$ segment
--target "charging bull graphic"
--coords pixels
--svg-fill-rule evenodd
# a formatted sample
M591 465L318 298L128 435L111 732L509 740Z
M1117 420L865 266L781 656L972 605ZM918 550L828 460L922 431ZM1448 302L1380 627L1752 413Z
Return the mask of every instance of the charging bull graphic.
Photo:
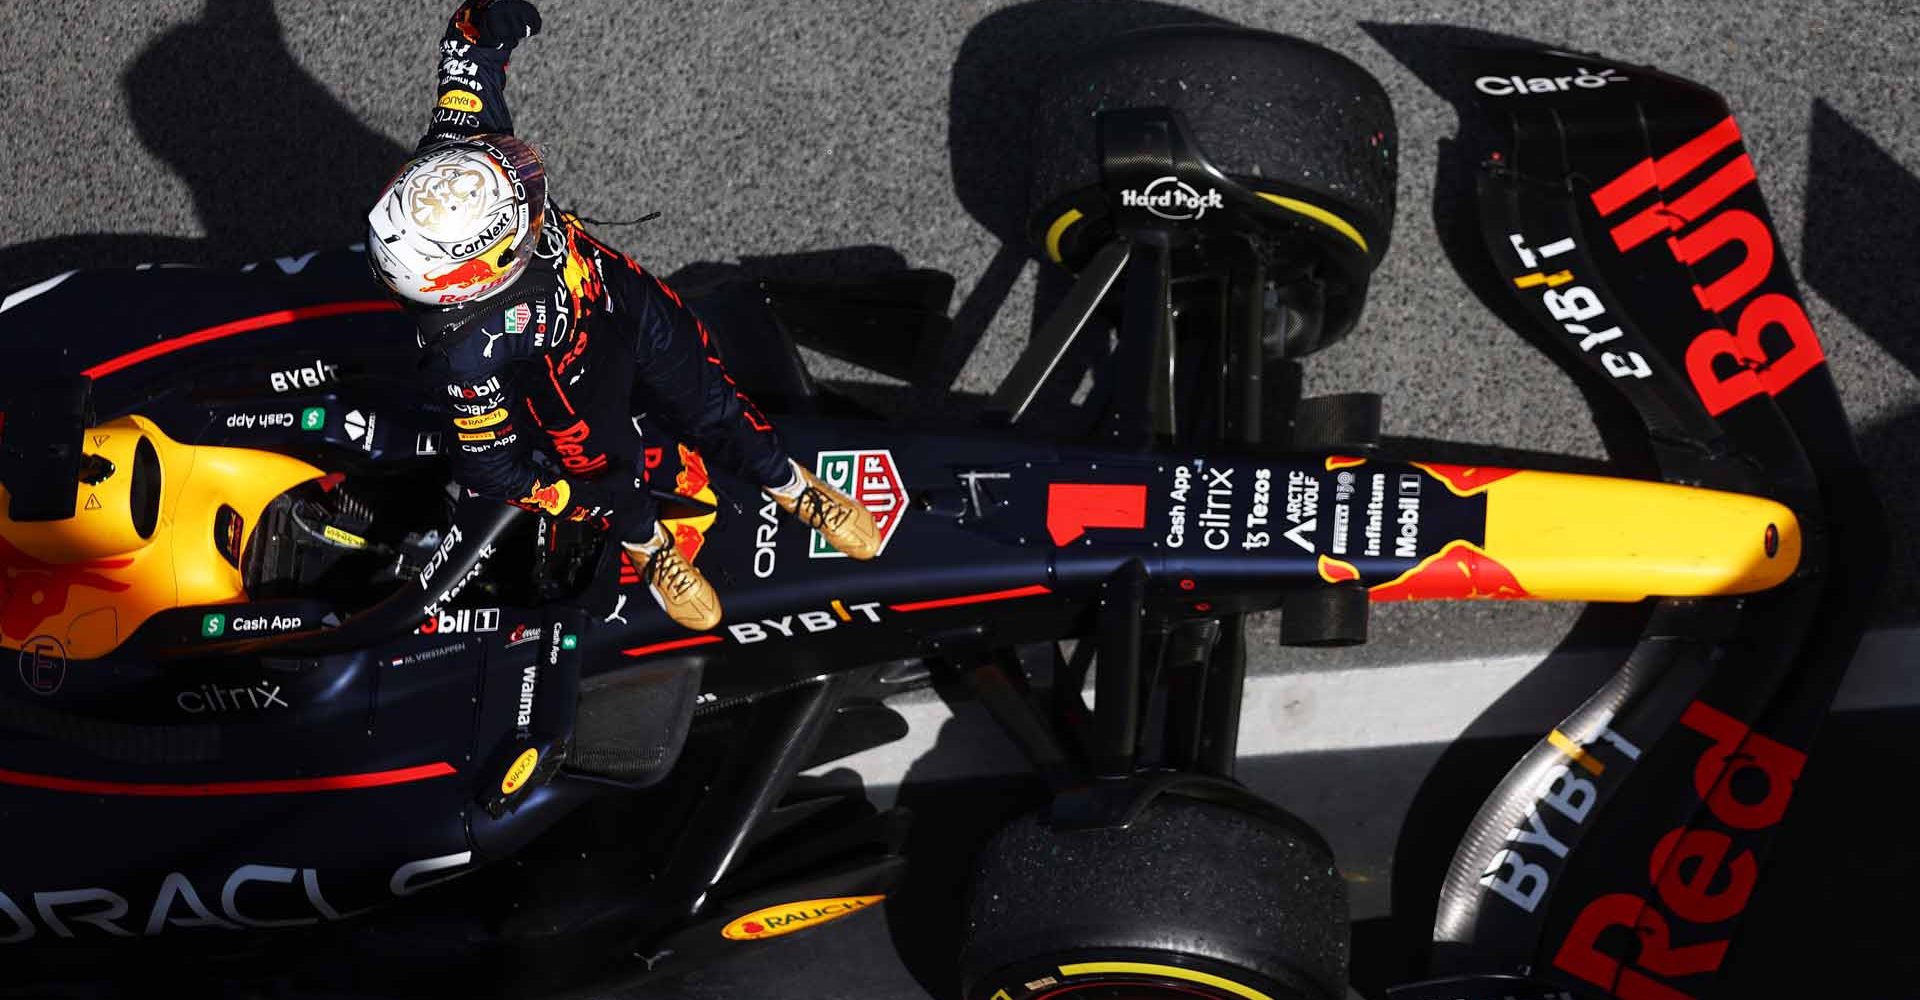
M717 503L717 496L711 488L709 474L702 455L681 443L677 448L682 467L675 477L675 492L709 504ZM694 517L669 520L676 547L691 564L704 543L704 536L715 520L715 514L704 513Z
M132 584L101 571L123 570L135 561L130 557L103 559L65 565L42 562L0 538L0 637L16 644L34 634L42 623L66 609L72 587L81 586L116 594L128 590Z
M428 283L420 287L423 292L445 291L450 289L470 287L497 278L500 272L483 258L474 258L438 275L428 275Z

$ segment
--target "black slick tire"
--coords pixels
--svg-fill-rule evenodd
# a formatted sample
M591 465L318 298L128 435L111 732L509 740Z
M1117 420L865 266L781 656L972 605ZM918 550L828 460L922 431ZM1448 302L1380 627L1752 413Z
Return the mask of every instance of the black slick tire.
M978 857L969 903L967 935L961 958L964 994L970 1000L1037 1000L1041 997L1215 997L1224 1000L1338 1000L1345 995L1348 949L1346 893L1330 853L1315 833L1231 806L1170 794L1159 796L1127 829L1055 830L1034 813L1018 818L1000 831Z

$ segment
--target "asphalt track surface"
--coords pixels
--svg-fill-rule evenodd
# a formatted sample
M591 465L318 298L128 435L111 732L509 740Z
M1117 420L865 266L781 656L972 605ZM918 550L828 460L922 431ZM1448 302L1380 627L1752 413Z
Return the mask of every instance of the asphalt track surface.
M518 52L510 83L520 131L544 147L558 192L589 215L620 219L659 209L662 219L612 237L657 271L687 276L738 265L754 273L819 275L911 266L944 269L958 278L953 392L985 393L1016 360L1034 323L1038 269L1017 240L1021 103L1036 69L1079 42L1133 26L1210 16L1313 40L1350 56L1386 84L1401 130L1400 215L1360 333L1309 363L1309 390L1382 392L1389 435L1596 458L1608 454L1588 401L1561 369L1488 314L1452 268L1437 234L1459 209L1458 192L1435 180L1456 130L1456 111L1430 86L1445 42L1525 39L1656 66L1720 89L1735 111L1842 397L1896 527L1920 521L1920 331L1912 316L1920 281L1920 20L1906 3L1712 3L1507 5L1365 2L1159 4L1050 0L1022 4L829 2L774 4L549 0L546 32ZM431 100L433 47L449 4L347 0L322 4L252 0L26 3L0 4L0 291L75 267L177 261L227 265L357 240L362 208L417 136ZM1621 637L1618 615L1563 604L1382 608L1369 647L1332 654L1280 653L1270 623L1257 623L1258 672L1280 674L1565 655ZM764 995L789 995L755 976L780 967L795 996L914 996L914 980L877 956L887 945L878 917L860 916L837 945L782 945L747 980L698 978L643 995L734 995L756 981ZM1308 754L1314 789L1380 803L1379 815L1401 815L1442 745ZM1896 530L1893 572L1877 614L1888 628L1920 618L1920 544ZM930 393L815 355L816 372L892 412L914 414ZM1885 760L1897 718L1879 711L1833 727L1826 753ZM1807 798L1847 802L1846 764L1810 773ZM1827 911L1853 906L1844 873L1805 891ZM1350 869L1391 862L1393 838L1378 838L1387 856L1342 859ZM791 967L825 965L838 974L793 980Z

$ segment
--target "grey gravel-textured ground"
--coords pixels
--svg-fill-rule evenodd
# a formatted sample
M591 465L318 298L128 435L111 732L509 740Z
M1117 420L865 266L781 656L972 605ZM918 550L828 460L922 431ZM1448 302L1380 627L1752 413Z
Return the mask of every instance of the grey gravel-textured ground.
M812 254L814 268L898 260L955 274L963 329L985 330L953 388L986 392L1017 358L1033 319L1035 267L1000 249L1006 211L1025 197L1004 171L1024 79L1044 55L1119 26L1179 18L1175 8L1113 0L1046 0L1025 4L836 0L814 3L550 0L546 33L519 50L512 73L520 131L544 146L558 191L592 216L626 219L657 208L663 219L615 237L656 269L670 273L699 262ZM1191 10L1320 42L1353 58L1383 81L1398 111L1403 166L1393 251L1378 274L1363 331L1311 363L1309 389L1385 393L1388 433L1601 457L1604 451L1585 402L1557 367L1488 315L1449 266L1434 232L1434 176L1456 114L1414 71L1460 26L1648 63L1719 88L1735 109L1839 387L1896 523L1895 574L1881 617L1906 622L1920 609L1920 555L1901 529L1919 516L1920 334L1911 312L1920 283L1920 88L1920 18L1909 3L1671 2L1542 5L1194 0ZM412 142L431 101L433 45L450 4L386 0L74 0L56 4L0 3L0 289L72 267L160 259L229 262L354 240L363 206ZM1577 606L1389 607L1376 616L1376 642L1365 650L1287 659L1263 647L1261 670L1549 649L1568 632ZM815 356L827 377L871 381L874 377Z

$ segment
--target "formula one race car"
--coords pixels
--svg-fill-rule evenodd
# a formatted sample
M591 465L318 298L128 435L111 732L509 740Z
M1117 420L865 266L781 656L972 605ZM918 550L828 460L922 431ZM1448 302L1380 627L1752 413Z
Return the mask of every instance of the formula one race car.
M1711 980L1858 633L1875 575L1878 514L1731 116L1710 90L1645 69L1544 51L1485 52L1479 87L1502 141L1484 154L1480 216L1506 295L1643 418L1663 482L1389 457L1374 396L1289 400L1274 374L1353 329L1391 228L1395 179L1393 114L1380 85L1339 55L1278 36L1209 26L1131 34L1070 66L1035 115L1032 234L1044 255L1079 276L975 427L948 431L853 418L807 376L788 331L809 322L805 290L724 285L696 298L735 374L779 420L792 451L880 515L882 554L856 566L651 426L647 482L669 500L674 535L726 596L724 625L690 634L621 587L634 569L590 530L466 495L449 482L435 401L415 396L413 332L350 251L286 258L238 273L162 268L64 274L6 296L0 319L11 362L0 458L0 641L18 659L0 708L0 940L14 985L299 951L303 976L335 989L527 991L736 953L876 905L900 876L905 816L845 795L795 795L796 773L900 736L902 722L880 699L942 675L963 679L1046 779L1051 801L1004 827L979 856L960 961L966 997L1342 998L1348 981L1345 888L1321 837L1233 780L1249 612L1278 608L1286 644L1363 642L1371 601L1472 599L1652 602L1650 625L1621 671L1521 761L1465 833L1438 904L1432 982L1400 988L1398 997L1694 996ZM1081 342L1111 335L1085 428L1035 423ZM831 293L847 311L885 289L846 286Z

